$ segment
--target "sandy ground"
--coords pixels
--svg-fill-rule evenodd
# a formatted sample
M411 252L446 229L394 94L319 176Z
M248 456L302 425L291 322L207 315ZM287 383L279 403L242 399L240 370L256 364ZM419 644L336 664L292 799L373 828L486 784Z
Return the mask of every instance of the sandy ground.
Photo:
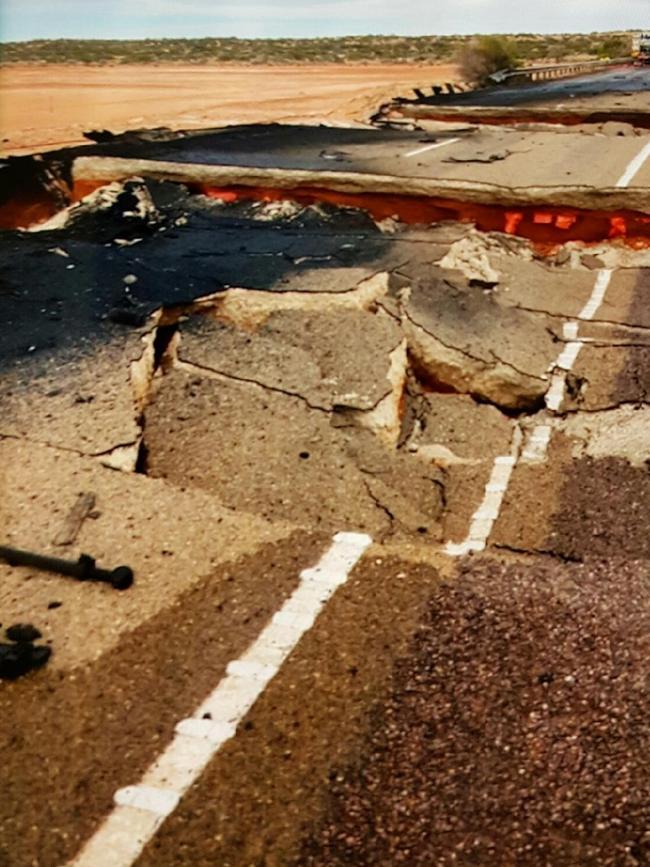
M105 128L117 131L135 127L164 126L186 128L262 121L345 122L366 119L382 101L412 88L455 79L456 73L454 66L340 66L278 67L188 66L132 66L110 67L29 66L0 68L0 150L4 153L26 153L49 147L83 142L83 130Z

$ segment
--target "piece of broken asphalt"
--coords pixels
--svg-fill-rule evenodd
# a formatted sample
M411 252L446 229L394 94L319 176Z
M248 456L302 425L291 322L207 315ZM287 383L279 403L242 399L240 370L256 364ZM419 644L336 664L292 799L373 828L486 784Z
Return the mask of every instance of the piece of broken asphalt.
M40 631L30 624L16 624L6 629L6 636L12 643L0 643L0 679L13 680L43 666L49 659L52 653L51 648L43 645L35 645L34 641L41 637Z
M124 565L109 571L97 567L95 559L88 554L81 554L77 561L68 560L41 555L36 553L6 546L0 546L0 559L12 566L27 566L38 569L68 576L80 581L97 581L111 584L114 589L121 590L128 589L133 583L134 576L131 568Z
M42 633L31 624L16 624L6 628L6 636L10 641L20 643L27 642L31 643L42 637Z

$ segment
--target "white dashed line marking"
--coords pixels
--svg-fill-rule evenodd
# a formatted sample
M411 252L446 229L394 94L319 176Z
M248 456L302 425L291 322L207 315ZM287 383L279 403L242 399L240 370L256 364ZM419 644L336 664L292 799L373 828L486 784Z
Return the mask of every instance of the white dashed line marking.
M485 497L471 521L467 539L461 543L448 543L445 548L446 553L452 556L463 556L468 553L484 550L493 526L498 517L513 470L519 460L525 463L543 463L546 459L552 433L552 424L542 424L534 428L520 455L519 450L521 431L516 427L510 456L500 456L495 459L491 476L485 490ZM551 383L545 397L546 408L553 412L559 411L564 398L567 374L572 368L584 344L578 337L579 321L589 320L594 316L603 300L613 272L607 268L598 272L591 296L579 314L579 320L564 324L564 335L569 341L551 367Z
M564 398L566 382L566 374L571 371L584 344L582 340L570 339L552 366L553 371L550 388L547 392L545 400L546 405L549 410L555 412L559 411ZM564 324L564 337L577 338L580 321L590 321L599 308L603 301L613 273L611 269L603 269L598 272L592 292L590 297L578 315L578 319ZM539 454L538 460L544 460L546 452Z
M156 815L165 816L172 812L178 804L180 796L177 792L167 789L163 789L150 786L139 785L126 787L118 791L115 796L115 802L118 806L131 807L150 812Z
M405 153L403 156L407 158L416 156L428 151L446 146L460 141L459 137L438 142Z
M566 380L566 371L557 370L552 374L551 385L546 394L545 399L546 408L554 412L558 411L563 400Z
M334 537L332 545L315 567L303 570L298 587L242 657L229 663L224 678L191 717L177 723L173 740L136 785L128 786L117 791L114 797L115 808L68 867L131 867L166 818L176 809L182 796L196 780L223 744L234 736L238 726L305 633L310 628L329 599L347 580L351 571L373 541L368 535L355 533L339 533Z
M520 458L521 462L528 463L542 463L545 459L552 432L552 425L548 424L535 426L523 450Z
M603 269L598 272L593 291L588 301L578 315L578 320L591 320L602 303L613 272L609 269ZM576 323L576 337L578 324Z
M535 426L520 456L517 436L521 438L521 432L516 427L512 456L500 456L495 459L491 478L485 489L486 493L483 501L472 518L467 538L463 543L448 543L444 549L450 556L463 556L470 552L481 551L485 548L494 523L498 517L512 472L518 461L529 463L541 463L545 462L552 433L552 423ZM552 412L558 412L564 399L567 373L572 369L585 342L578 337L579 323L593 318L603 301L613 273L611 269L603 269L598 272L592 293L576 320L564 324L564 337L568 342L551 367L551 383L545 398L546 408ZM647 143L630 163L616 185L620 188L627 187L650 156L650 143ZM505 484L500 483L495 484L494 477L499 466L509 466Z
M445 552L451 556L463 556L471 552L478 552L484 550L495 520L498 518L503 499L507 490L511 475L515 467L520 446L521 434L519 427L515 427L510 455L497 456L494 461L489 481L486 485L484 498L479 507L472 517L467 537L462 543L448 543L445 548Z
M621 177L616 184L617 187L627 187L650 156L650 143L647 143L630 163Z

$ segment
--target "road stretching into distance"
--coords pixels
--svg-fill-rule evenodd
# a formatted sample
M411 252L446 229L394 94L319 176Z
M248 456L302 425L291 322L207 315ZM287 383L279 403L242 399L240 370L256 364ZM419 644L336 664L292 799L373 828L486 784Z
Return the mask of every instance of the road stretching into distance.
M59 156L75 185L95 192L38 226L1 229L0 443L2 544L73 558L87 552L103 567L132 566L136 582L127 590L2 564L1 628L31 623L52 653L45 666L0 684L0 725L3 741L0 864L89 867L243 865L649 865L650 804L647 649L650 620L650 311L650 239L650 134L630 126L548 130L470 125L436 131L256 126L170 140L120 139ZM567 233L566 243L541 244L510 216L507 231L482 230L466 218L427 223L374 216L331 194L428 196L437 185L488 209L532 208L531 224ZM557 94L650 89L650 70L553 83ZM588 244L576 234L577 211L605 213ZM28 214L26 204L3 201L4 214Z

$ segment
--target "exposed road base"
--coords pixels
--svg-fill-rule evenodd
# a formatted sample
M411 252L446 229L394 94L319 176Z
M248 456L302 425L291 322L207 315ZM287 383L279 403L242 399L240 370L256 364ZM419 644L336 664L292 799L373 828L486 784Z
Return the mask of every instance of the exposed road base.
M612 108L600 110L587 107L582 108L546 106L447 106L443 107L418 103L397 102L384 111L382 118L389 122L393 117L456 123L515 126L526 124L548 124L566 126L585 124L601 125L608 123L626 124L637 129L650 129L650 114L645 111Z
M299 192L330 190L339 193L422 197L483 205L511 207L532 206L553 206L606 211L635 211L641 215L650 215L650 206L646 189L609 187L602 188L570 185L550 185L546 187L515 187L477 182L346 172L327 172L292 169L265 169L166 162L142 159L82 157L75 160L73 167L73 182L93 182L99 185L138 176L190 185L195 184L222 189L248 187Z

